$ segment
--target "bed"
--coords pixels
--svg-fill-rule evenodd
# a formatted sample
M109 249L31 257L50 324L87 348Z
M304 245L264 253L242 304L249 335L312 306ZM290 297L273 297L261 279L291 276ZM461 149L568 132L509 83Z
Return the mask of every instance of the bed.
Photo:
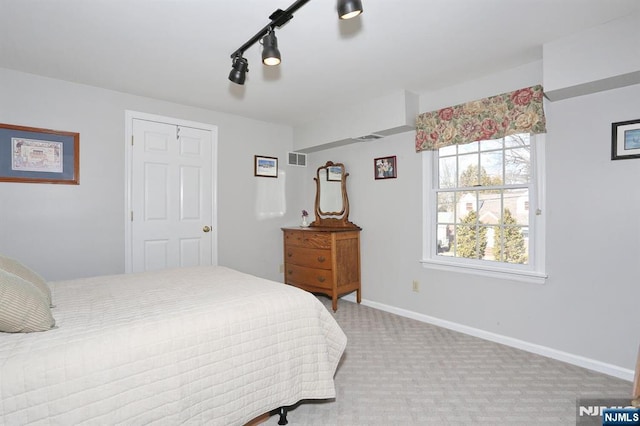
M270 411L309 399L335 398L334 375L346 345L346 337L327 309L311 294L292 287L222 267L195 267L134 274L105 276L48 283L55 327L47 331L23 333L0 333L0 424L14 425L33 424L168 424L242 425Z

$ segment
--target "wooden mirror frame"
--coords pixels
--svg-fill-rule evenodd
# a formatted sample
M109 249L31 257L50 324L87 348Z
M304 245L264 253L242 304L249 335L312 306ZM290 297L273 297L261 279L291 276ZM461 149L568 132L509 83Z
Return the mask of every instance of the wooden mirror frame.
M317 175L314 179L316 183L315 212L315 220L309 225L313 227L344 228L353 228L360 229L359 227L348 220L349 212L349 204L346 187L346 179L349 174L346 171L344 164L340 163L335 163L328 161L325 165L317 168ZM321 173L326 176L325 180L328 180L328 172L331 167L340 167L342 170L340 182L342 201L342 210L334 212L323 212L320 207L321 193Z

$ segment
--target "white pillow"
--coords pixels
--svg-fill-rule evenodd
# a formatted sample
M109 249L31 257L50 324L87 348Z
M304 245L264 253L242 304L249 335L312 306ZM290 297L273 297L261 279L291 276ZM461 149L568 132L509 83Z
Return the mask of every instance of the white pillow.
M50 329L55 325L55 321L51 313L49 302L40 290L32 284L18 276L0 269L0 332L30 332L45 331Z
M14 259L3 256L0 255L0 269L15 275L33 284L37 289L41 291L46 298L50 306L52 306L52 298L50 289L44 278L34 271L30 269L20 262Z

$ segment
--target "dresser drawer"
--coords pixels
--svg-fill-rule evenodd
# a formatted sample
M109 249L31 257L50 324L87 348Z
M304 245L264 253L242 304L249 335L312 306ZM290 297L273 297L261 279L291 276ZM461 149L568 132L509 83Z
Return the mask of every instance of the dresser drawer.
M291 284L312 290L313 288L322 289L331 289L333 285L332 271L330 270L309 268L302 266L287 264L285 267L285 281L287 284Z
M285 248L285 263L319 269L331 269L332 265L331 258L331 249L323 249L305 248L298 246L290 245Z
M297 231L287 230L284 234L285 244L288 246L301 246L309 248L331 249L331 237L330 233L324 232L302 231Z

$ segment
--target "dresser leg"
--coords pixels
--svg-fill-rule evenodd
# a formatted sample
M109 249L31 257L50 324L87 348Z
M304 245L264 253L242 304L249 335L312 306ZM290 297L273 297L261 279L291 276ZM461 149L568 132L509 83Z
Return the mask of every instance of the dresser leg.
M337 297L338 296L334 295L332 297L332 308L335 313L337 310Z
M361 302L361 289L357 289L356 291L357 297L357 303L360 304Z

